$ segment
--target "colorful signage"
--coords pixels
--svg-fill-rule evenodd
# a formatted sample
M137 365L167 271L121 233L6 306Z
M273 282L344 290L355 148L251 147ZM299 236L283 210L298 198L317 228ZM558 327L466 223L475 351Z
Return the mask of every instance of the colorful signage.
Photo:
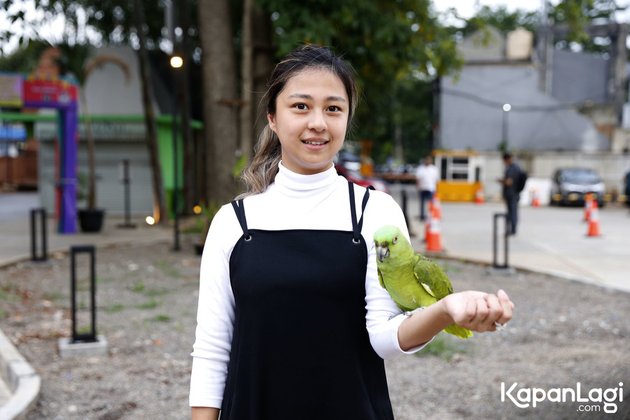
M0 107L16 108L20 108L24 105L22 99L23 93L23 76L19 74L0 73Z
M25 80L24 83L23 99L26 104L32 103L36 103L42 106L48 105L52 107L64 106L77 101L78 93L77 86L63 80L58 79L56 80Z

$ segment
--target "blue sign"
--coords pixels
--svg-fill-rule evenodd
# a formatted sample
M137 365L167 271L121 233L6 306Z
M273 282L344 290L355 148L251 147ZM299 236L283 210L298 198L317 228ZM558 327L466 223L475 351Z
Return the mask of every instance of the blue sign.
M27 135L26 128L22 125L0 125L0 141L14 142L26 140Z

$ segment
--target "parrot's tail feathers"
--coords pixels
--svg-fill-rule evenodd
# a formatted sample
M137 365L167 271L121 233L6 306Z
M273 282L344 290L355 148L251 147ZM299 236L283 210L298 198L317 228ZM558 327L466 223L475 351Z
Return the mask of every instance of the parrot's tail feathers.
M455 324L451 324L443 330L448 333L463 339L466 339L472 337L473 335L472 331L468 329L459 326Z

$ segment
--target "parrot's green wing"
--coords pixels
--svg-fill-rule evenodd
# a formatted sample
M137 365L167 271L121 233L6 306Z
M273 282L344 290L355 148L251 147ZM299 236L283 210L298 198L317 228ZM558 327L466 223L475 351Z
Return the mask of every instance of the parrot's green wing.
M429 287L432 295L436 297L438 300L443 298L449 294L453 293L453 288L451 283L446 274L439 265L431 260L419 255L414 268L414 272L419 281L424 285Z
M428 272L426 275L420 276L415 268L416 266L417 268L418 262L423 258L420 254L415 254L413 258L414 274L415 278L425 291L434 298L436 298L435 294L428 284L424 281L424 277L428 276Z
M378 268L377 267L377 272L380 286L383 288L385 288L385 286L383 280L383 276L380 269Z
M414 272L416 276L425 289L430 288L434 297L439 300L452 293L453 289L452 285L446 274L438 264L420 255L414 267ZM455 324L451 324L443 330L448 333L465 339L473 336L472 331Z

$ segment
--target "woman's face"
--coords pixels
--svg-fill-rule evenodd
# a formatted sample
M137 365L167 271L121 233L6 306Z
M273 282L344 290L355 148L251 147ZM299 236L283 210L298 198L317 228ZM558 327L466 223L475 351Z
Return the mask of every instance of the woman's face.
M350 103L342 81L333 73L325 69L307 69L297 73L290 78L276 100L276 114L268 114L269 127L277 134L281 144L283 165L294 172L307 175L325 171L331 167L334 157L343 145L347 127Z

